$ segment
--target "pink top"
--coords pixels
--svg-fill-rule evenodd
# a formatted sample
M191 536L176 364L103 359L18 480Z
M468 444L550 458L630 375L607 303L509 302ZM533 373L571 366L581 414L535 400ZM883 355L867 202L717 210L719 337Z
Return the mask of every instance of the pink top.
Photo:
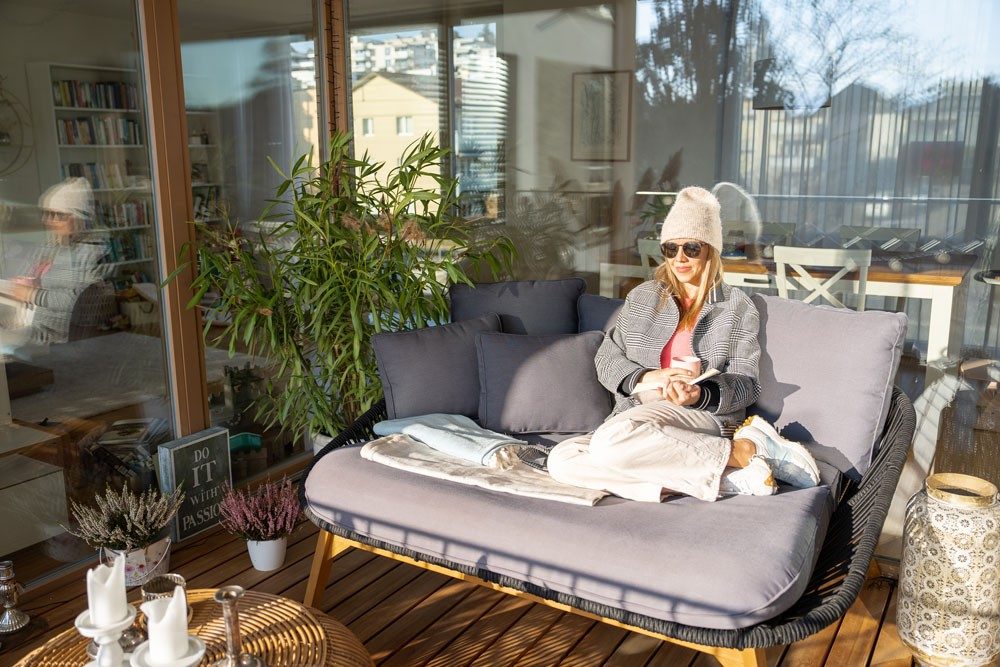
M693 329L682 329L678 328L665 345L660 354L660 368L669 368L672 357L689 356L695 356L692 345ZM687 309L691 306L693 299L685 298L682 305Z
M673 357L686 356L694 356L692 341L693 329L677 329L668 341L661 352L660 359L660 368L666 368L670 367L670 362Z

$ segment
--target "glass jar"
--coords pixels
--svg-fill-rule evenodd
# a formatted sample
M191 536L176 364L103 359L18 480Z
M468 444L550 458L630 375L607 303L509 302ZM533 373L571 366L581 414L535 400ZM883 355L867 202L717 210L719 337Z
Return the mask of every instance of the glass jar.
M901 639L914 653L920 663L930 665L968 666L989 664L1000 652L1000 506L995 485L973 476L940 472L927 478L923 488L909 500L905 518L897 617L897 627Z

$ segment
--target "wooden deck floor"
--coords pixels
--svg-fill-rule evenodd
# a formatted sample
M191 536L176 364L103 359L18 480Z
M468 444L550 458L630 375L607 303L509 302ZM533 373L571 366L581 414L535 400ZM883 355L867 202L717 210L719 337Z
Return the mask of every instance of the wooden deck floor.
M350 550L336 560L321 608L348 626L363 641L379 666L428 665L446 667L477 665L496 667L519 665L559 666L670 667L717 665L714 659L668 644L361 551ZM872 579L844 619L816 635L792 645L768 649L768 664L786 667L855 666L908 667L913 663L895 630L895 586L890 580ZM174 549L170 569L183 575L194 589L230 584L302 600L315 543L316 527L304 522L291 537L285 566L277 572L261 573L252 570L243 542L216 529ZM86 607L83 575L74 575L27 592L19 606L33 616L32 624L19 634L1 638L0 666L9 666L50 637L70 627L74 616Z

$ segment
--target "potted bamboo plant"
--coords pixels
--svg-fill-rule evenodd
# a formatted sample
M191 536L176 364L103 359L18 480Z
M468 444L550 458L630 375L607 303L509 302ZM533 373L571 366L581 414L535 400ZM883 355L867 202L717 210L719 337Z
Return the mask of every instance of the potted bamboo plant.
M184 499L184 493L179 489L165 496L153 487L137 495L126 486L119 492L108 486L104 493L95 496L95 505L83 505L70 501L75 527L66 530L102 552L102 558L112 559L119 554L125 556L125 577L127 586L138 586L154 575L165 573L169 568L170 538L164 534L165 529L178 510Z
M332 137L328 159L315 166L304 154L286 174L271 162L283 179L265 215L266 223L251 231L235 225L198 223L193 307L207 294L215 295L214 312L224 314L225 325L218 337L233 353L237 345L274 363L275 371L257 405L257 418L299 434L336 434L370 407L382 396L370 340L374 333L422 327L449 321L448 283L470 282L465 267L484 263L495 277L509 265L513 250L508 238L493 236L477 241L457 212L457 180L443 174L446 152L426 136L411 145L391 169L367 155L352 157L349 133Z

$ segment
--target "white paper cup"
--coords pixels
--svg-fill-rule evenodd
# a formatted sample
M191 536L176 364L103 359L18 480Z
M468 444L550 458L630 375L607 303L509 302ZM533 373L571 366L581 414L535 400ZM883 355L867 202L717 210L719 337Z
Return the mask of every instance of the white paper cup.
M682 356L678 357L672 357L670 364L670 368L680 368L685 369L691 372L692 377L696 377L701 374L701 360L695 356Z

